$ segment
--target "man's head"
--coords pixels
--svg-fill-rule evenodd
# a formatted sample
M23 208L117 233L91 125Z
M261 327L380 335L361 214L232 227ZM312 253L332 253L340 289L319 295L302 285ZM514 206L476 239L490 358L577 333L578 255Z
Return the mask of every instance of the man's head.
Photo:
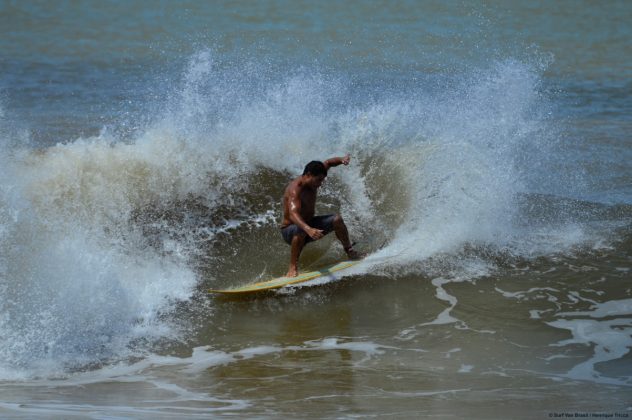
M327 169L322 161L310 161L305 167L303 174L304 176L308 176L314 182L311 182L312 186L316 188L320 187L322 183L327 175Z
M306 165L304 170L303 175L307 175L310 174L314 176L322 175L327 176L327 170L323 162L319 161L311 161Z

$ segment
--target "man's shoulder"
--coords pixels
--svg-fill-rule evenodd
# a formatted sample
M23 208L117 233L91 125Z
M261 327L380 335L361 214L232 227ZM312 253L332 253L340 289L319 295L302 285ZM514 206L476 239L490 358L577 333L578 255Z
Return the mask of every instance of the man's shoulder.
M294 191L299 191L302 187L301 179L302 178L298 177L288 183L285 189L286 194L290 193Z
M290 183L289 182L288 188L296 188L300 189L304 187L304 184L301 176L294 178Z

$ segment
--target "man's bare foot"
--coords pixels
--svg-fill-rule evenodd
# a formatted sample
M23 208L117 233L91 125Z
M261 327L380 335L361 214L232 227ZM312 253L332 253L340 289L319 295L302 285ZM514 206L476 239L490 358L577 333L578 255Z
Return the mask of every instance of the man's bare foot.
M346 248L344 248L344 250L350 260L356 260L364 258L367 254L365 253L361 253L353 249L355 243L350 246Z
M290 268L288 272L285 277L294 277L298 276L298 272L297 268Z

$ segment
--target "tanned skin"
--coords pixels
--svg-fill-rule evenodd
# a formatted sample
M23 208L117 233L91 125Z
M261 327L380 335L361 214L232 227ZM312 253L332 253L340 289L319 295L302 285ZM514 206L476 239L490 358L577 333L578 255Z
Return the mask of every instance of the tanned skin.
M305 244L306 234L315 241L325 236L323 231L312 227L308 224L314 216L318 188L321 186L326 176L322 175L315 176L309 173L295 178L286 188L283 198L283 219L281 229L295 223L305 234L298 234L293 237L291 245L291 254L289 268L286 277L294 277L298 275L298 263L301 252ZM353 250L346 225L340 215L336 215L334 219L334 231L350 259L356 259L362 256ZM327 170L332 167L349 164L351 158L348 154L343 157L333 157L323 162Z

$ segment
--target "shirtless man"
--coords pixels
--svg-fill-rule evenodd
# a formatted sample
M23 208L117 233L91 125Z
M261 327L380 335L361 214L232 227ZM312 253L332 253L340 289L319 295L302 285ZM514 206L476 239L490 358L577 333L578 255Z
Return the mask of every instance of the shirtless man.
M303 247L308 243L322 238L333 230L341 243L349 259L357 259L363 256L355 251L349 237L347 228L340 214L332 214L320 216L315 216L315 206L318 189L326 178L328 169L342 164L348 165L350 161L350 154L343 157L334 157L323 162L313 161L306 165L303 174L292 181L287 187L284 193L283 200L284 217L281 226L283 239L291 246L290 266L286 277L294 277L298 275L298 260Z

